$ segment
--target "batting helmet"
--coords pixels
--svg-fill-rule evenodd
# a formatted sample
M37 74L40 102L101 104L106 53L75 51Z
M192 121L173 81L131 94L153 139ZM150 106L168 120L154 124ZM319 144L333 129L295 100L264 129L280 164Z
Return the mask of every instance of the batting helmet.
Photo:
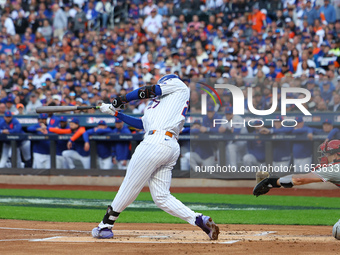
M166 75L159 79L157 83L158 84L164 83L166 81L170 79L174 79L175 78L179 79L179 77L177 75L173 74L170 74Z

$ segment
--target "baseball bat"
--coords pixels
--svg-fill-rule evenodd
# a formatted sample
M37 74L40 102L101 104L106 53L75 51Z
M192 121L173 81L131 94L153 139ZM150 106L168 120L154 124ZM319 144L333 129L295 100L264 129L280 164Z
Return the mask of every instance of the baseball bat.
M47 113L62 112L80 110L94 109L98 109L101 107L99 106L43 106L41 107L37 107L36 109L36 113Z

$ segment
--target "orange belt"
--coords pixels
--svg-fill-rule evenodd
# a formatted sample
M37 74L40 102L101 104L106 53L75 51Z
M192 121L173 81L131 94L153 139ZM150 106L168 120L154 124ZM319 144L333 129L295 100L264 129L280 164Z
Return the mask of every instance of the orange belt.
M171 132L167 131L166 130L165 135L166 135L172 138L173 136L173 134ZM151 130L151 132L150 130L148 134L151 135L155 133L157 131L155 130Z

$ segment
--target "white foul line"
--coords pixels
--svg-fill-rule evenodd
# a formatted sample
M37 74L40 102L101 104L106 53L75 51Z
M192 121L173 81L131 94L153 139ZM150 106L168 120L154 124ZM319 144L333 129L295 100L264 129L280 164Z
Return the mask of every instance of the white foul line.
M53 239L61 238L64 236L56 236L52 237L39 239L30 239L29 241L37 242L42 241L52 240Z
M264 231L266 232L262 232L257 234L252 235L248 235L248 237L255 236L264 236L270 234L278 232L276 231ZM230 244L235 243L240 241L242 240L230 240L232 241L220 242L218 243L225 244Z
M224 244L232 244L240 241L242 240L233 240L229 241L223 242L219 242L217 243Z
M84 233L92 233L89 231L72 230L64 230L48 229L36 229L20 228L14 228L4 227L0 227L0 229L15 230L19 230L36 231L41 231L58 232L67 232Z
M13 241L28 241L32 239L3 239L5 240L0 240L0 242Z
M254 236L264 236L270 234L278 232L276 231L264 231L266 232L262 232L257 234L251 235Z

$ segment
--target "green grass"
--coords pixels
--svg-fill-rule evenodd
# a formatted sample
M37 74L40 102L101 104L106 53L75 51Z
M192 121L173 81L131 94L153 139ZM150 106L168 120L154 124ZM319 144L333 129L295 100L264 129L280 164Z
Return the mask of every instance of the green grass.
M290 196L273 196L267 195L256 198L251 195L237 195L203 194L188 193L184 194L174 193L173 195L184 203L190 206L207 206L228 208L221 210L201 210L199 211L214 218L215 222L229 224L290 224L313 225L333 225L340 217L340 198L314 197ZM97 222L101 220L105 211L105 204L109 203L117 192L90 191L46 190L0 189L0 218L5 219L13 219L47 221L64 222ZM164 212L157 208L149 207L147 208L128 208L120 215L119 222L162 223L185 223L185 222ZM73 201L78 198L79 203L91 202L93 203L85 207L80 204L67 204L63 205L53 204L48 204L51 198L57 198L62 201ZM39 204L32 202L5 201L9 198L47 198ZM145 203L150 207L152 199L150 194L142 192L135 201Z

